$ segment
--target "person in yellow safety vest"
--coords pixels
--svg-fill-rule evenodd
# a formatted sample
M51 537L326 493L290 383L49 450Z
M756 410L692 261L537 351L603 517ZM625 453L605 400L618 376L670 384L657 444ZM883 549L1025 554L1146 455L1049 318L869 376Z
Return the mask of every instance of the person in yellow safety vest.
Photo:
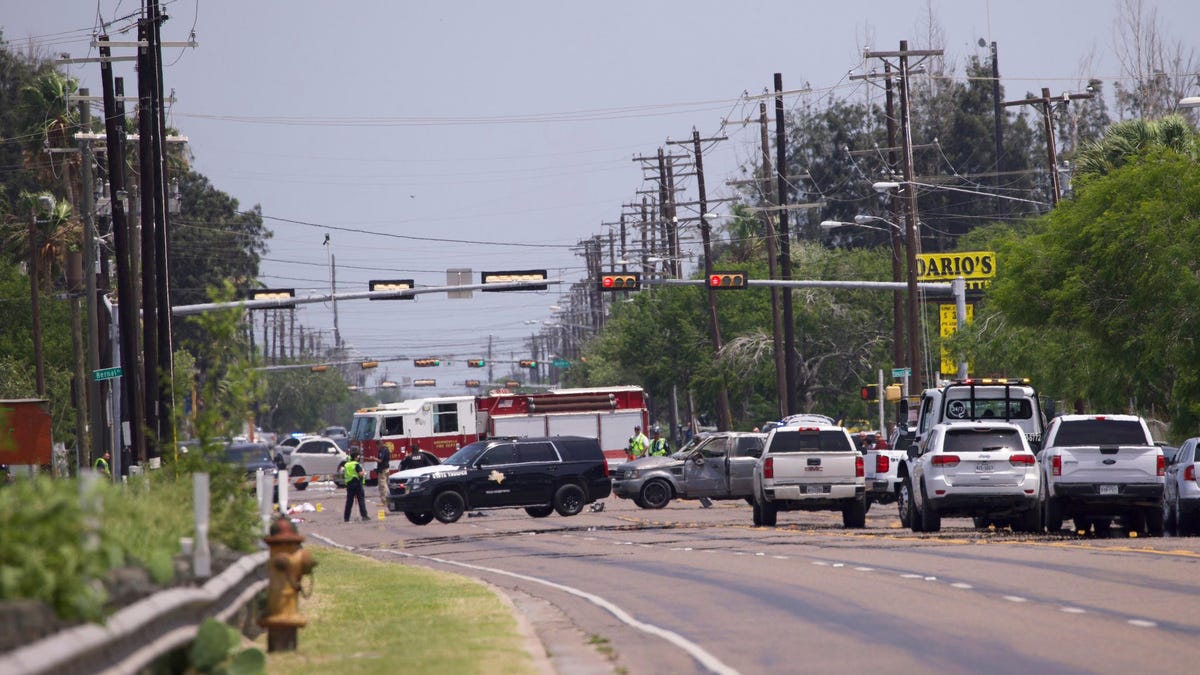
M109 462L111 456L110 452L105 451L104 455L96 460L94 464L94 469L106 478L111 478L111 472Z
M652 437L650 441L648 455L653 456L666 456L669 451L669 445L666 439L662 438L660 427L656 425L652 430Z
M630 438L628 449L629 460L637 459L645 455L649 447L649 439L641 431L640 425L634 425L635 434Z
M343 467L343 475L346 486L346 499L344 511L344 522L349 522L353 505L356 499L362 521L369 521L365 505L364 478L364 472L360 460L360 453L356 450Z

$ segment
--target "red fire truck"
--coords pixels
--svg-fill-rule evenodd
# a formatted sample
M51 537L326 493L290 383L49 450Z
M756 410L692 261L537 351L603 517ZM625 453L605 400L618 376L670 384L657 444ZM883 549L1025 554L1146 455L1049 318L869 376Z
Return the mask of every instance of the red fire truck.
M371 481L376 479L375 468L380 447L389 447L393 467L415 447L445 459L462 446L480 439L497 436L527 437L531 436L578 435L598 438L611 464L622 462L634 426L648 427L648 414L645 394L639 386L601 388L560 389L534 394L520 394L501 389L484 396L462 396L413 399L355 411L349 435L351 448L361 451Z

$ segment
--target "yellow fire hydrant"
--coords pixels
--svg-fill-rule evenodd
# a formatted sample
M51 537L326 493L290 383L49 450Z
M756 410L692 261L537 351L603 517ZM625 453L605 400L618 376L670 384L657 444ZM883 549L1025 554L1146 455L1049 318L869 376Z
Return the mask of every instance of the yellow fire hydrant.
M316 564L310 552L301 548L304 538L287 517L280 517L272 524L269 535L263 538L269 547L268 570L269 580L267 594L267 616L260 620L259 625L268 629L268 652L296 650L297 645L298 628L306 625L307 621L298 611L302 576L310 575Z

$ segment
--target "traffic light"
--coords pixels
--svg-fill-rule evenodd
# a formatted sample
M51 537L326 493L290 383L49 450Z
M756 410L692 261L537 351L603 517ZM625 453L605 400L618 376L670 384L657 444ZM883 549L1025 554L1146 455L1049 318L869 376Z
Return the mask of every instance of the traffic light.
M902 388L900 384L891 384L886 386L885 391L885 400L888 402L898 402L902 397Z
M311 372L323 372L328 370L330 366L323 364L315 365L310 368Z
M440 365L440 359L434 358L423 358L419 359L414 359L414 366L419 367L435 367Z
M640 287L640 275L636 273L615 273L611 274L605 274L600 277L600 289L603 291L623 291L638 290Z
M382 291L399 291L412 290L415 286L414 280L410 279L401 279L397 280L369 280L369 290L373 292ZM372 297L369 300L390 300L395 299L412 300L416 299L415 295L408 294L382 298Z
M519 366L522 368L527 368L531 369L537 367L537 360L532 360L527 359L519 361Z
M414 379L411 384L415 387L429 387L436 386L436 380L432 379Z
M522 270L500 271L481 272L481 284L495 284L544 281L548 279L546 270ZM483 288L483 292L510 291L522 291L547 290L547 284L539 284L516 288Z
M481 381L472 379L473 380L466 380L464 384L469 388L477 388L481 386Z
M505 383L505 387L509 389L515 389L521 387L521 382L514 380L507 380Z
M379 363L378 361L365 361L361 362L361 369L370 369L378 367Z
M275 301L291 299L295 298L295 289L251 289L247 295L249 300L254 301ZM259 307L257 309L268 309L272 308L287 309L295 308L295 303L285 303Z
M467 363L468 367L473 368L481 368L485 367L485 359L468 359Z
M878 384L868 384L861 387L861 397L863 401L876 402L879 400L878 389Z
M725 271L723 272L715 272L707 277L707 286L712 289L745 289L747 285L748 274L743 271Z

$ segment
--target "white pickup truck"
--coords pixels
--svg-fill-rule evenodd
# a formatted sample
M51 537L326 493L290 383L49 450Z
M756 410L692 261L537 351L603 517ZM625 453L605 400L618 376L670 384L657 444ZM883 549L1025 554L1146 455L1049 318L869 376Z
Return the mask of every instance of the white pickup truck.
M1023 430L1030 448L1036 452L1041 446L1045 420L1037 392L1027 379L1013 378L971 378L951 381L922 392L915 431L914 445L920 445L930 430L937 424L967 422L1005 422L1015 424Z
M753 477L753 524L757 526L776 526L778 511L794 511L841 510L845 528L860 528L865 526L866 506L863 456L857 451L848 433L842 426L802 423L771 428L762 454L755 466Z
M1086 532L1093 527L1099 532L1107 529L1117 517L1128 529L1160 537L1165 529L1161 500L1164 487L1165 459L1160 447L1155 444L1144 420L1136 415L1089 415L1071 414L1057 417L1050 422L1038 460L1042 476L1042 512L1046 530L1052 533L1061 530L1064 519L1073 517L1076 531Z

